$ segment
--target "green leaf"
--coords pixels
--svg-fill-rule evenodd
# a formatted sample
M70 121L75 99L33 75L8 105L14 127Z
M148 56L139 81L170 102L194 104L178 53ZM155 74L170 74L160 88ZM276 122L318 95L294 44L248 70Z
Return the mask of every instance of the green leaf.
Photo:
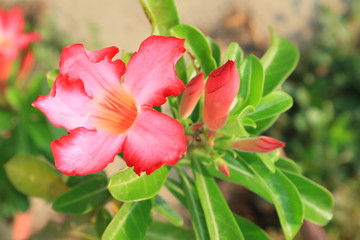
M183 218L167 203L164 199L157 195L156 197L155 195L155 200L153 208L155 211L165 217L171 223L176 226L182 226L184 223Z
M291 42L279 36L272 30L270 30L271 38L271 43L269 48L262 58L261 60L263 64L265 71L265 79L263 97L269 94L275 89L282 84L295 68L299 60L299 51L297 47Z
M9 180L2 165L0 165L0 215L0 219L3 217L8 218L12 217L16 212L25 211L29 208L29 202L27 197L21 193L16 190Z
M124 203L118 212L114 217L106 229L102 237L103 240L131 240L144 239L145 234L147 229L150 218L150 213L152 204L151 200L146 200L144 201L132 202L128 202Z
M182 188L182 185L178 182L172 179L168 178L165 184L166 188L181 202L185 207L186 205L185 195Z
M15 114L5 109L0 109L0 133L5 130L7 130L11 128L14 124L15 116Z
M165 223L155 221L150 224L150 225L147 232L146 233L145 240L190 240L195 239L194 233L192 230L178 227Z
M111 221L112 219L112 217L107 210L103 209L100 209L96 216L96 220L95 225L96 231L99 237L101 237L103 234L105 230Z
M216 66L219 67L221 63L221 51L220 47L211 37L207 37L207 39L211 48L212 52L212 55L216 63Z
M253 55L249 55L244 61L241 65L240 72L241 86L240 90L238 94L239 103L240 103L244 106L252 105L255 106L259 103L262 97L263 90L264 84L264 73L262 64L258 58Z
M53 69L55 70L51 70L46 73L46 77L49 88L51 88L56 79L59 74L59 70L57 69Z
M214 179L207 172L201 165L199 157L198 159L192 159L192 165L195 178L195 184L204 213L210 237L211 240L218 239L244 239L244 238L236 222L232 213Z
M157 170L149 175L143 174L139 176L134 172L132 168L127 168L121 171L116 174L111 178L109 183L108 188L113 197L118 200L126 202L130 201L140 201L145 199L149 199L153 197L158 193L165 182L169 172L169 168L165 166Z
M240 161L235 160L233 156L227 154L222 158L227 161L227 166L230 173L230 177L225 176L223 173L219 172L215 165L216 164L206 165L207 169L211 175L224 180L245 186L247 188L270 202L272 201L265 187L261 183L251 169L244 163Z
M239 72L240 72L240 66L241 66L244 55L243 51L237 42L233 42L228 45L225 55L224 62L226 62L229 60L231 60L236 61L236 65Z
M253 170L260 182L267 191L272 203L274 204L278 214L282 228L284 232L286 239L292 239L299 230L302 224L304 215L303 208L303 204L301 200L300 195L295 185L279 170L277 170L272 174L256 154L242 152L236 151L238 155L237 159L248 164L249 168Z
M276 171L275 163L278 159L280 155L280 151L278 150L276 150L269 153L257 153L258 157L261 159L264 164L272 173Z
M169 30L170 28L179 24L179 18L175 4L173 0L164 0L160 1L156 0L139 0L148 18L152 25L152 34L157 35L170 36Z
M248 240L271 240L271 238L259 227L250 221L242 217L235 214L234 215L235 219L241 229L243 229L243 234L245 239Z
M259 121L256 121L256 128L250 127L246 127L246 130L250 133L255 134L253 135L258 135L263 132L270 128L276 121L280 115L276 115Z
M288 158L284 157L280 157L276 163L275 162L276 167L280 168L280 169L289 171L293 173L300 174L301 172L300 167L292 160Z
M56 198L63 193L67 191L67 187L56 170L52 167L46 162L41 160L34 156L26 154L20 154L15 156L8 162L5 165L6 172L10 180L17 190L28 196L33 196L42 198L52 200Z
M263 120L268 119L272 117L277 116L281 113L287 110L292 106L293 102L291 96L286 93L282 91L276 91L262 98L259 104L255 107L255 111L251 113L250 113L246 116L250 117L256 122Z
M94 177L94 178L79 184L74 187L67 192L58 197L54 202L52 207L55 211L68 214L83 214L89 212L93 210L105 202L109 198L109 194L106 188L107 184L106 178L98 177Z
M186 202L186 205L189 211L191 219L192 225L194 229L196 237L197 240L204 240L209 239L209 235L203 210L197 193L193 182L182 169L178 168L178 173L181 180L183 190L184 190Z
M331 219L333 215L332 211L334 206L334 200L330 192L323 187L312 181L302 176L293 173L288 171L282 171L296 186L301 195L302 200L304 204L305 219L306 219L318 225L326 225Z
M189 25L184 24L180 24L170 29L170 31L172 36L180 38L186 38L185 45L186 49L190 52L192 56L194 56L197 62L200 67L201 71L205 72L206 77L212 70L216 69L216 63L212 55L212 51L210 46L206 38L203 33L199 30Z

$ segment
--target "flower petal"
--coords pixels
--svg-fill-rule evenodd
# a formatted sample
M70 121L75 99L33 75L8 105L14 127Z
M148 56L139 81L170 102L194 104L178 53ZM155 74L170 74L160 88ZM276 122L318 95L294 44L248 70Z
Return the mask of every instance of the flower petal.
M166 97L179 95L185 87L181 80L176 77L175 64L185 51L184 46L184 39L180 39L172 37L152 36L142 42L138 52L133 54L130 60L123 80L135 96L140 106L145 105L150 107L155 106L160 106L166 102Z
M193 111L201 96L203 92L204 86L204 73L201 73L196 76L187 84L181 100L180 107L179 111L182 118L187 118Z
M22 9L18 7L15 7L10 10L6 12L4 11L0 11L0 32L7 37L14 37L21 33L24 29L25 25L24 17Z
M68 131L80 127L92 128L89 123L89 117L91 113L89 101L92 99L85 93L84 86L81 80L69 80L68 76L59 75L54 83L50 93L45 96L39 96L35 102L33 102L32 106L37 108L44 113L52 124L58 127L65 127Z
M179 122L164 114L158 112L150 108L142 108L140 113L134 124L127 134L127 137L124 143L123 148L124 159L128 166L134 166L134 171L139 174L144 171L149 174L164 164L172 166L183 156L186 150L186 144L183 127Z
M83 81L86 93L92 97L96 95L98 96L103 94L119 86L120 82L120 78L123 74L125 70L125 64L120 60L110 61L119 50L115 47L111 47L94 51L87 51L82 44L76 44L64 48L60 60L60 73L64 75L67 74L71 78L80 79Z
M231 146L239 151L252 152L266 153L271 152L279 148L285 147L285 143L270 137L262 136L260 137L248 138L244 138L235 142L232 143Z
M71 131L69 135L64 136L59 140L53 141L51 144L52 151L55 159L55 165L60 171L68 175L78 175L91 174L103 170L109 163L113 162L114 158L121 150L125 135L115 135L100 131L90 130L83 128L78 128L72 131Z
M203 114L203 118L204 124L213 130L217 130L221 128L225 125L231 105L235 99L237 95L240 86L240 82L238 72L236 68L236 63L230 60L222 66L216 69L211 72L205 86L205 97Z

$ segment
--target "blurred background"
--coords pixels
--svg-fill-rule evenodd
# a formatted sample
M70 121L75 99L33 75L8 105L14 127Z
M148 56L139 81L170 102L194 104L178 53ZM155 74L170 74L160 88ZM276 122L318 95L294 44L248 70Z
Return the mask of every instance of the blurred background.
M277 0L273 1L261 0L252 1L240 0L176 0L181 21L194 26L215 39L224 49L230 42L237 41L246 53L253 53L261 58L269 43L268 27L272 27L278 34L291 40L299 46L301 53L300 63L283 88L294 97L294 106L265 134L287 142L285 153L301 166L304 174L329 189L335 196L334 220L325 228L330 239L360 239L360 175L359 144L360 138L360 0ZM116 0L76 0L68 1L46 0L0 0L0 8L8 9L14 6L20 6L25 9L27 19L31 27L43 35L43 42L35 44L33 48L37 61L34 72L40 75L57 67L61 50L64 46L75 43L84 43L87 49L95 49L113 45L128 51L136 51L141 41L151 34L151 28L138 1ZM238 186L231 186L223 184L222 188L228 198L233 210L241 213L272 233L275 239L279 239L276 230L278 226L274 209L260 200L258 205L251 203L255 196ZM0 202L0 217L12 217L6 212L7 205ZM49 209L39 221L45 221L52 213ZM7 230L2 228L0 222L0 232Z

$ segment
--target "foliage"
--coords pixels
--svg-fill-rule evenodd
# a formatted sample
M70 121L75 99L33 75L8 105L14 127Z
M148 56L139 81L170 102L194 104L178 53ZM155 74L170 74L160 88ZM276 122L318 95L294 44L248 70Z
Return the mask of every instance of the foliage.
M236 60L235 66L241 80L241 86L224 127L216 132L201 125L204 100L202 98L189 118L180 120L189 136L187 156L180 160L175 167L163 166L150 175L136 175L130 167L108 177L104 172L82 176L67 176L58 174L54 169L51 161L52 155L48 146L50 141L59 137L59 130L52 127L38 111L30 107L31 103L40 92L42 84L46 89L46 83L39 77L33 77L26 94L21 94L21 88L9 88L5 96L6 104L1 110L1 118L14 119L0 131L11 136L1 139L1 145L10 149L0 157L8 179L5 185L16 189L27 196L41 197L50 201L55 211L72 215L76 228L66 222L57 230L51 223L33 239L47 239L49 231L60 237L67 235L87 239L194 239L231 239L269 239L266 233L256 225L241 217L233 214L218 186L216 179L220 179L244 186L275 206L284 235L286 239L294 239L305 219L323 227L332 219L333 198L327 190L302 175L294 161L281 156L279 151L267 152L246 152L231 147L231 142L250 137L255 138L273 125L280 115L292 106L292 98L282 88L283 84L298 63L299 53L295 45L271 31L271 44L261 60L252 55L244 57L240 46L235 43L230 44L223 57L217 43L192 26L181 24L173 0L140 0L142 5L151 23L154 34L185 38L185 45L189 58L182 58L177 65L178 76L185 83L203 71L206 77L229 60ZM167 187L189 212L193 230L183 227L184 222L180 215L158 194L163 186ZM9 216L18 211L25 210L27 205L25 196L15 191L20 197L14 196L18 205ZM174 118L180 117L178 111L180 98L169 97L168 101ZM153 218L152 209L164 216L167 222L159 222ZM50 71L47 84L52 85L56 72ZM171 169L176 169L179 178L172 178ZM109 203L112 207L111 211L106 207ZM125 52L124 56L127 60L129 54ZM46 162L43 158L51 160Z

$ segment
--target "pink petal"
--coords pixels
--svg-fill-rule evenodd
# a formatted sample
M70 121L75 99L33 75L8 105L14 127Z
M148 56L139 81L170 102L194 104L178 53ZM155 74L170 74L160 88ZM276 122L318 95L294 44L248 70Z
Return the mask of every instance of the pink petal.
M34 32L28 32L30 33L25 33L16 38L14 41L16 40L16 44L19 49L23 49L28 47L32 42L41 40L42 39L40 35L38 33Z
M205 86L205 98L204 105L203 118L204 124L208 126L211 130L217 130L221 128L225 125L231 105L235 99L239 90L240 85L240 81L238 73L235 62L230 60L219 68L212 71L210 74Z
M21 8L17 7L13 8L7 12L0 12L1 17L0 20L0 32L1 32L8 37L14 37L21 33L24 29L25 24L23 12Z
M253 152L266 153L271 152L279 148L285 147L285 143L277 140L273 138L264 136L260 136L262 137L249 138L245 138L232 143L231 146L236 149L242 151L249 152Z
M8 78L10 77L11 69L14 59L12 59L5 55L0 52L0 89L0 93L2 93L5 91L7 84Z
M123 148L124 159L128 166L134 166L134 171L139 174L144 171L149 174L160 167L164 164L172 166L183 156L186 150L186 144L183 127L179 122L164 114L158 112L150 108L142 108L140 113L134 124L127 134L127 137L124 143Z
M176 77L175 64L185 51L184 46L184 39L180 39L172 37L152 36L142 42L138 52L133 54L130 60L123 80L135 96L139 105L145 105L150 107L155 106L160 106L166 102L166 97L179 95L185 87L181 80Z
M24 54L23 58L22 59L20 68L18 74L17 78L21 80L27 76L30 72L34 64L34 60L35 61L33 52L31 50L27 50Z
M81 80L71 80L66 76L59 75L54 83L50 93L45 96L39 96L37 99L32 105L44 113L52 124L58 127L65 127L68 131L80 127L93 128L89 125L90 107L89 101L92 99L85 93L84 86Z
M103 170L109 163L113 162L114 158L121 150L124 139L124 135L115 135L105 132L92 130L88 130L84 128L77 128L68 135L61 137L62 138L51 143L52 150L55 160L55 165L60 171L68 175L80 175L91 174Z
M186 88L183 94L180 105L180 116L183 118L187 118L191 114L195 107L202 94L204 87L204 73L200 73L191 80L186 86Z
M64 48L60 60L60 73L69 75L70 79L82 79L87 94L92 97L96 95L98 96L110 91L119 86L120 82L120 78L123 74L125 70L125 64L120 60L110 61L119 50L115 47L111 47L94 51L87 51L82 44L76 44Z

